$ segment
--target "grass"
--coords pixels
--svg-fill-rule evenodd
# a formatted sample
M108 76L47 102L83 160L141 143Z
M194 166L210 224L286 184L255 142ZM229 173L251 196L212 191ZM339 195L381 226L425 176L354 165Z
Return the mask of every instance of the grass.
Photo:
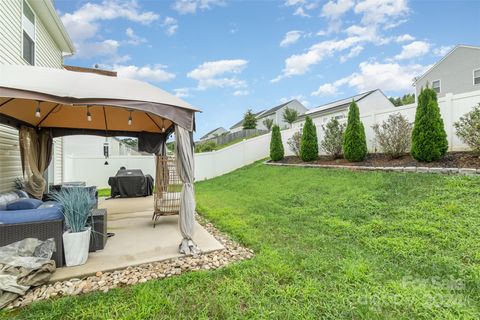
M224 176L197 184L198 211L234 238L257 251L255 258L215 271L190 273L160 281L152 281L132 287L75 297L69 297L38 303L14 313L0 313L0 318L35 319L202 319L253 318L286 319L477 319L480 315L480 212L480 179L454 176L297 168L271 167L258 163Z
M109 188L104 188L100 189L97 189L98 195L98 197L110 197L111 193L111 189Z

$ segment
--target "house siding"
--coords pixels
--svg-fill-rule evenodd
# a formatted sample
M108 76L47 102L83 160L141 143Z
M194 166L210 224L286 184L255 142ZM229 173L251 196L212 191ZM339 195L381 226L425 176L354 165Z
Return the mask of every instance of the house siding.
M480 69L480 49L464 47L458 47L456 49L415 84L416 88L416 96L418 97L422 88L426 87L428 82L430 88L433 81L440 80L441 84L441 89L440 94L436 95L440 98L443 97L448 93L458 94L480 90L480 84L474 85L473 82L473 70Z
M23 5L21 0L0 0L0 64L7 65L25 65L29 64L22 58L22 7ZM15 178L22 176L20 153L18 145L18 130L4 125L0 125L0 192L4 192L12 189ZM36 32L35 47L35 65L41 67L62 68L63 62L62 52L49 34L40 18L36 14L35 23ZM56 162L55 169L55 182L59 182L62 179L63 163L61 155L57 155L52 161ZM61 150L63 143L56 142L55 148Z

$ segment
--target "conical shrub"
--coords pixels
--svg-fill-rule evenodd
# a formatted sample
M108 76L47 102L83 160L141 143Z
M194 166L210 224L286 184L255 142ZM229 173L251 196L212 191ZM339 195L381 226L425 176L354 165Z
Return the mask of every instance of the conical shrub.
M278 125L274 125L272 129L270 145L270 156L271 160L276 161L282 160L284 157L284 149L281 136L280 129Z
M347 126L345 132L343 145L344 157L347 160L353 162L358 162L364 160L368 152L366 140L365 132L363 124L360 119L360 114L359 109L356 103L352 100L349 109Z
M300 149L300 158L304 161L312 161L318 159L318 147L317 132L316 127L313 123L312 119L308 116L306 116L305 126L304 124L303 130Z
M447 136L444 127L444 123L441 117L440 110L438 105L436 93L434 90L427 87L427 88L421 90L421 93L418 98L414 127L412 133L412 142L411 153L412 157L419 161L428 162L436 161L442 158L446 153L448 149L448 145Z

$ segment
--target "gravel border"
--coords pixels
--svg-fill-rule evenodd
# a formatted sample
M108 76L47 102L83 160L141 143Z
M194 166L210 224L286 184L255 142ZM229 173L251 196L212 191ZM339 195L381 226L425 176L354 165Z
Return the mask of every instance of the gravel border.
M97 272L94 276L90 276L84 279L73 279L47 284L33 288L27 292L27 294L11 302L5 309L9 310L26 306L34 302L48 299L53 297L72 296L97 291L107 292L113 288L124 287L157 279L162 279L192 271L217 269L222 268L232 263L252 258L254 254L253 250L244 247L234 241L227 235L221 232L203 217L196 215L197 221L224 246L224 249L194 256L185 256L137 266L127 267L126 269L109 272Z
M366 171L383 171L406 172L426 173L445 174L453 174L469 176L480 176L480 169L470 168L453 168L431 167L413 167L415 166L407 167L381 167L346 165L334 165L312 164L305 163L301 164L276 163L268 161L263 162L267 165L276 166L291 166L295 167L318 168L343 169L359 170Z

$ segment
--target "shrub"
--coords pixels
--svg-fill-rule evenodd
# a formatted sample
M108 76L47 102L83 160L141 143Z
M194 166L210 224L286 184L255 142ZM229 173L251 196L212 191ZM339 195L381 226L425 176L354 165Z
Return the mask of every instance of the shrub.
M284 157L284 150L281 136L280 129L278 125L274 125L272 129L270 145L270 158L274 161L278 161L283 159Z
M53 192L51 196L53 200L58 202L63 206L62 212L65 218L65 222L68 229L75 233L83 231L87 225L88 220L91 215L91 209L95 204L92 200L89 191L85 189L72 187L74 188L65 188L57 192Z
M298 119L298 111L287 107L284 111L283 114L283 120L289 124L291 128L293 122Z
M387 121L383 121L381 125L375 123L372 127L375 133L378 144L383 152L393 158L397 158L406 153L410 146L411 142L411 138L412 124L408 122L407 118L399 113L388 116Z
M342 154L344 134L345 130L345 124L340 124L338 120L333 117L325 126L321 125L324 132L324 138L321 142L320 145L323 150L334 159L338 158Z
M416 112L414 127L412 133L412 142L411 153L414 158L419 161L430 162L438 160L444 156L448 149L448 143L443 121L441 117L437 101L436 92L428 87L422 90L418 98L418 104Z
M271 131L273 124L273 119L269 118L268 118L264 120L263 123L269 132L270 131Z
M300 148L300 158L304 161L312 161L318 159L318 144L316 127L313 123L312 119L308 116L306 116L306 120L303 129Z
M217 144L213 141L209 141L195 145L195 153L208 152L216 150L217 146Z
M300 131L296 131L287 141L287 143L291 151L298 157L300 157L300 152L301 144L302 134Z
M253 113L251 109L249 109L244 115L243 124L242 122L243 128L244 129L256 129L257 121L255 114Z
M465 143L475 152L480 155L480 102L473 110L461 117L459 121L454 123L454 128L455 126L457 136Z
M349 161L354 162L358 162L364 160L368 152L366 140L365 132L363 124L360 119L360 115L358 107L353 99L349 109L347 126L345 132L343 145L344 157Z

